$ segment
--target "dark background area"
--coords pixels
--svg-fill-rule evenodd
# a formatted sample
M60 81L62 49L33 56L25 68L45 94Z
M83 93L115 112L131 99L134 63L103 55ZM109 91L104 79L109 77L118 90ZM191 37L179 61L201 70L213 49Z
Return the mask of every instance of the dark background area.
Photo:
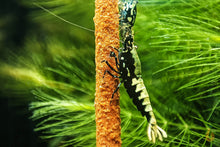
M46 142L41 140L36 132L34 132L34 123L30 120L31 113L28 109L28 102L23 100L22 96L28 97L30 90L18 91L14 91L10 90L7 85L10 79L5 79L5 77L0 77L1 90L0 91L0 103L1 121L0 125L1 137L0 146L5 147L36 147L40 146L42 147L47 145ZM17 0L1 0L0 9L0 35L1 33L0 42L0 60L6 62L7 62L8 58L8 53L18 53L24 44L25 38L29 29L34 29L31 24L32 22L27 17L31 10L23 5ZM19 92L20 98L16 93ZM22 93L20 96L20 92Z

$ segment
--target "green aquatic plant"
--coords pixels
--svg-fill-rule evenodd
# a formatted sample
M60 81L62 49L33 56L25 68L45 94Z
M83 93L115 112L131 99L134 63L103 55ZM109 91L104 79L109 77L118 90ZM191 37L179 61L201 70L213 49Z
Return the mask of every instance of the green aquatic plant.
M143 78L150 95L152 106L156 115L158 124L167 131L168 138L163 141L153 144L148 140L146 131L148 122L140 114L126 93L122 85L120 89L121 123L121 128L122 146L193 146L197 147L206 146L215 147L220 144L220 121L219 117L220 89L219 82L220 66L220 18L219 14L220 6L220 0L139 0L137 9L138 13L134 28L134 37L135 43L138 47L137 51L141 61ZM2 61L0 73L4 76L11 76L24 83L23 87L29 87L35 99L31 101L29 107L33 114L30 118L37 123L35 130L40 132L43 139L49 140L52 146L95 146L95 113L94 104L95 82L94 43L94 32L83 29L59 19L57 16L80 26L94 30L92 19L94 15L94 1L81 1L39 0L34 3L30 2L24 2L24 4L33 9L30 17L34 24L38 26L36 31L30 31L25 43L22 57L16 54L17 64L7 64Z

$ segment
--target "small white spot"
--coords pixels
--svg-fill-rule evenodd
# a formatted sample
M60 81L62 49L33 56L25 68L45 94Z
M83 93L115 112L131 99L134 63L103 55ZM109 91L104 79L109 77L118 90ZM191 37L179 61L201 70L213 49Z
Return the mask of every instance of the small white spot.
M148 98L149 100L149 96L146 90L146 89L145 85L144 88L141 93L139 99L141 99L146 98L144 99Z
M130 71L128 70L127 76L130 77Z
M135 92L137 92L141 91L145 89L145 86L143 84L139 83L140 84L137 84Z
M124 57L121 57L121 60L124 60Z
M152 109L151 105L147 105L145 108L145 112L149 112L153 110Z
M132 86L137 85L139 83L137 79L135 78L133 78L132 81Z
M143 105L150 105L150 101L149 98L145 98L142 104Z
M123 68L125 68L125 63L123 61Z
M127 19L130 23L132 21L132 17L128 17Z

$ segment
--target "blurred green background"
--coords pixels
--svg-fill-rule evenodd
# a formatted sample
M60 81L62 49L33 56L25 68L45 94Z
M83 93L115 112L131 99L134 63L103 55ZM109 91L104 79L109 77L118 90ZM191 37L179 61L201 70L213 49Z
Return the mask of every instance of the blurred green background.
M1 146L95 146L95 125L94 104L95 82L95 67L94 58L95 44L93 19L95 6L94 1L84 0L46 0L30 1L2 0L0 7L0 76L1 88L0 92L1 110ZM220 143L220 121L219 116L220 88L219 83L220 63L220 18L219 14L220 8L220 0L139 0L137 19L134 27L135 35L135 43L138 47L138 52L142 65L142 73L145 84L149 92L152 104L159 125L167 131L168 138L154 145L149 142L146 133L147 122L136 109L131 100L126 93L124 87L120 87L120 97L122 128L122 146L176 146L193 146L198 147L205 146L218 147ZM214 140L208 140L214 134Z
M3 0L0 5L0 78L1 88L0 92L1 110L1 141L0 146L50 146L47 140L43 141L40 137L41 134L33 131L37 123L31 120L32 113L29 109L29 104L35 100L32 90L39 88L48 89L48 85L53 84L64 89L67 91L73 91L71 85L64 85L65 83L69 83L67 78L59 76L58 74L51 74L49 68L58 66L57 61L66 59L74 63L74 69L77 70L82 64L80 63L75 66L74 58L82 55L78 54L87 54L91 57L86 57L86 59L91 59L89 64L93 64L93 67L85 67L89 74L93 74L90 78L94 81L94 32L89 31L85 31L54 17L37 6L33 1ZM86 3L78 1L36 1L37 2L59 14L66 20L75 21L80 25L87 27L94 28L92 19L94 15L94 2L87 1ZM75 82L78 83L84 80L79 80ZM94 83L92 88L94 92ZM80 91L76 94L80 95Z
M26 39L30 31L36 28L33 21L29 17L32 10L28 7L24 5L20 2L16 0L1 0L0 9L0 72L1 70L0 79L1 88L0 93L0 103L1 123L0 121L1 141L0 146L10 147L21 146L31 146L35 147L40 146L46 146L46 143L40 140L37 133L33 131L34 123L28 118L32 115L28 110L28 104L30 101L29 97L33 97L30 93L31 87L23 85L19 80L9 74L9 71L4 70L7 68L13 71L14 67L18 65L17 60L18 56L22 55L23 49L26 43ZM27 54L24 55L27 56ZM16 72L13 73L16 74Z

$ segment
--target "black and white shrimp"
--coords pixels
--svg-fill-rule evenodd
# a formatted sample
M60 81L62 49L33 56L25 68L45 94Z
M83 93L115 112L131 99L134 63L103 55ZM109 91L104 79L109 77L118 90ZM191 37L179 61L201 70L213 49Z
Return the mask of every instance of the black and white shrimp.
M136 16L136 8L137 0L132 0L129 2L123 2L121 7L120 14L120 18L121 36L123 40L123 47L119 49L120 50L116 49L119 53L118 57L114 52L110 52L110 56L115 58L117 70L112 67L106 60L103 60L112 70L120 75L119 77L114 75L109 71L105 71L104 75L107 73L116 78L120 78L121 79L120 83L116 89L113 93L112 97L113 99L114 94L119 88L122 82L123 83L129 96L133 99L134 104L136 105L138 110L140 111L142 115L146 117L149 124L148 123L147 133L149 140L155 143L157 137L161 141L168 136L165 131L157 125L156 119L150 102L149 96L143 81L141 73L141 63L137 54L136 49L137 48L134 44L134 37L132 28L134 24Z

